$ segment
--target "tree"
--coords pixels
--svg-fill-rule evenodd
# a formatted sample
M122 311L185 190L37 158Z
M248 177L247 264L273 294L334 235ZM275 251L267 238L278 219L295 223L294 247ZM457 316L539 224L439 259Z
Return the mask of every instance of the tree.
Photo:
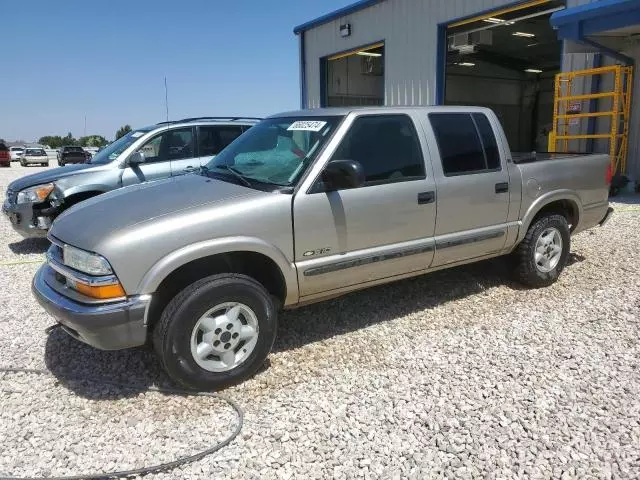
M103 147L109 143L106 138L100 135L88 135L90 136L80 137L78 140L79 145L85 147Z
M132 130L131 126L127 124L123 126L118 129L115 136L115 140L116 140L122 137L128 133L132 131Z
M42 145L47 145L52 148L55 149L65 145L65 139L58 135L56 136L47 136L41 137L37 142Z

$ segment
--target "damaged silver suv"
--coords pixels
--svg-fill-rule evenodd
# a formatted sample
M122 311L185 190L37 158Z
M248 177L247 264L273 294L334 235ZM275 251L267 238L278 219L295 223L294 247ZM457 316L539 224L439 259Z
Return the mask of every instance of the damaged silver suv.
M134 130L107 146L85 163L65 166L22 177L9 184L2 209L16 231L24 237L44 237L53 220L66 209L87 199L121 187L185 174L196 171L201 165L206 163L236 138L256 123L260 119L239 117L200 117L162 123Z

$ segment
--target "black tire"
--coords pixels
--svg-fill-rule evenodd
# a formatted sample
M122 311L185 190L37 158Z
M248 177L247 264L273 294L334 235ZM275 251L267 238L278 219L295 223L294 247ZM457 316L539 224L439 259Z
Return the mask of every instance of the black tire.
M64 167L65 165L65 163L60 161L59 163L59 167Z
M22 167L26 167L27 166L25 162L21 161L20 160L20 164Z
M515 277L520 283L533 288L540 288L548 286L556 282L559 276L566 264L570 251L570 231L566 218L558 214L550 214L539 218L530 226L524 238L513 253L515 264ZM537 242L539 238L547 228L554 228L559 232L562 239L562 251L557 265L551 270L547 272L541 271L537 265L535 259L535 251Z
M273 345L277 330L277 312L272 298L263 286L248 276L236 274L219 274L202 279L185 288L172 299L164 310L158 323L153 330L153 346L160 359L164 369L173 381L187 388L199 390L217 390L239 382L253 375L263 364ZM197 364L191 352L191 335L198 320L210 309L225 302L239 302L249 307L256 315L258 322L258 338L254 349L243 362L231 370L220 372L214 372L206 370Z

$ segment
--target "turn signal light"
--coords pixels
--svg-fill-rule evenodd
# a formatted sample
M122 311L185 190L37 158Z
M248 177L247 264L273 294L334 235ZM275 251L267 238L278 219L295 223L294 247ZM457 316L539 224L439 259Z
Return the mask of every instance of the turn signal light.
M102 286L92 286L77 282L75 283L75 289L80 293L89 297L99 299L109 299L123 297L126 295L124 290L120 283Z
M613 174L611 165L610 162L607 166L606 177L606 183L607 185L611 185Z

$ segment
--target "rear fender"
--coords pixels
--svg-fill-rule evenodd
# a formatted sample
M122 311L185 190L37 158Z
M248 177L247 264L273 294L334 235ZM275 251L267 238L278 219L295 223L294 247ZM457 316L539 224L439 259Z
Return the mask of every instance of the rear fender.
M522 218L521 222L521 226L516 243L517 244L523 240L535 216L546 206L557 201L569 201L573 203L577 209L578 215L577 221L579 221L583 214L583 209L581 200L575 192L567 189L563 189L550 192L543 195L536 199L529 207Z

